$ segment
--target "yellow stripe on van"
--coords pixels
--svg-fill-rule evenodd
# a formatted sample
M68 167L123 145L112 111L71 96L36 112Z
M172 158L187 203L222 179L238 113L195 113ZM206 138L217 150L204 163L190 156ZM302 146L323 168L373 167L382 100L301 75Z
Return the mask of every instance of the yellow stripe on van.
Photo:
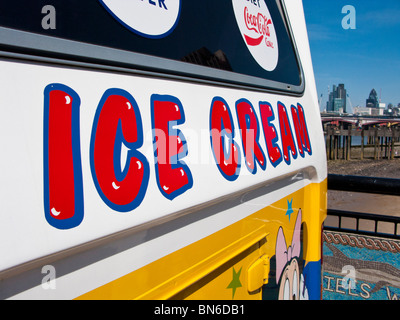
M282 227L288 246L292 241L291 236L293 232L298 212L302 212L303 234L303 257L306 263L319 261L321 257L321 239L322 223L326 216L326 192L327 184L326 180L321 183L312 183L267 207L215 233L128 274L81 296L76 299L227 299L262 299L262 289L253 287L263 283L254 278L258 275L262 276L263 272L274 274L275 270L273 265L268 265L270 260L275 254L278 229ZM272 280L264 279L264 283Z

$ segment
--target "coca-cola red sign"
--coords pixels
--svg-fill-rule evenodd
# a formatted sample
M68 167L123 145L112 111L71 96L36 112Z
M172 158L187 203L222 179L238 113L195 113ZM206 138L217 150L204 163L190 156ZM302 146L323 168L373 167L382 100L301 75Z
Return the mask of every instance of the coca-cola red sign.
M233 8L238 25L243 38L249 50L254 58L261 67L268 71L271 71L275 69L278 61L278 46L277 39L273 22L267 6L263 0L232 0Z

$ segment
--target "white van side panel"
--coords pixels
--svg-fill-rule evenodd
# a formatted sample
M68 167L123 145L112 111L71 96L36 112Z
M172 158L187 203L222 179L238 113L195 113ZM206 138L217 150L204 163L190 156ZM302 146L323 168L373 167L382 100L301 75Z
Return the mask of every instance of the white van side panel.
M305 93L300 96L231 88L189 81L156 78L132 72L115 72L94 68L87 68L7 58L0 58L0 147L2 151L0 177L0 199L1 207L0 230L0 276L3 282L0 292L1 298L30 299L70 299L85 293L199 240L240 220L311 183L319 183L325 180L327 174L324 153L325 149L320 121L316 91L301 1L286 1L287 11L304 73ZM131 211L119 212L105 203L96 188L91 165L91 144L96 115L104 95L110 89L128 93L137 105L142 123L143 145L136 150L148 163L148 181L143 193L143 199ZM84 210L82 220L78 225L68 228L55 227L46 220L44 207L46 198L44 154L46 89L53 84L61 84L79 97L79 136ZM278 117L278 105L282 104L286 107L295 142L297 146L291 107L303 106L312 152L297 155L274 166L268 161L265 170L256 163L256 172L251 173L246 166L235 104L243 99L251 105L257 116L260 131L259 144L265 155L268 155L260 120L260 102L269 102L276 118L272 121L278 133L277 143L282 149L281 128ZM152 120L152 101L156 96L178 102L183 122L173 124L186 142L187 154L181 154L178 164L191 176L192 182L171 200L163 193L157 177ZM240 150L241 164L235 181L228 181L218 169L210 142L210 109L215 98L222 98L231 112L235 130L235 141ZM266 188L267 194L254 196L251 200L221 207L218 212L218 204L233 201L229 196L241 197L245 192ZM57 291L42 284L47 272L46 265L55 266ZM128 151L121 149L121 168L125 166Z

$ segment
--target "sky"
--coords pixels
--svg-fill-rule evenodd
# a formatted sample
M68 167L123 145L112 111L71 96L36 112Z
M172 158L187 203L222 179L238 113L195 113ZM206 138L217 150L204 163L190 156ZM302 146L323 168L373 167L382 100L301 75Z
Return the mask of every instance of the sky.
M318 95L322 102L322 110L326 105L328 94L328 85L330 91L333 85L344 83L352 107L360 106L365 107L366 101L371 90L375 89L382 103L396 105L400 103L400 0L303 0L303 4L307 27ZM349 11L342 12L342 8L348 5L353 6L354 10L352 15ZM342 27L342 20L348 25L355 21L354 29Z

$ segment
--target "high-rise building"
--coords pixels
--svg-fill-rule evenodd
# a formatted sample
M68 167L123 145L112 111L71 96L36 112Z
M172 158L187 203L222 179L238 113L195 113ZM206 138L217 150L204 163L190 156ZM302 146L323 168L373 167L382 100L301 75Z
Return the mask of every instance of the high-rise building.
M338 86L334 85L333 86L332 90L329 94L329 98L327 102L327 111L334 112L342 113L346 113L346 99L347 95L346 90L344 87L344 84L339 84Z
M366 101L366 107L369 108L379 108L379 101L377 93L375 89L372 89L369 95L369 97Z

